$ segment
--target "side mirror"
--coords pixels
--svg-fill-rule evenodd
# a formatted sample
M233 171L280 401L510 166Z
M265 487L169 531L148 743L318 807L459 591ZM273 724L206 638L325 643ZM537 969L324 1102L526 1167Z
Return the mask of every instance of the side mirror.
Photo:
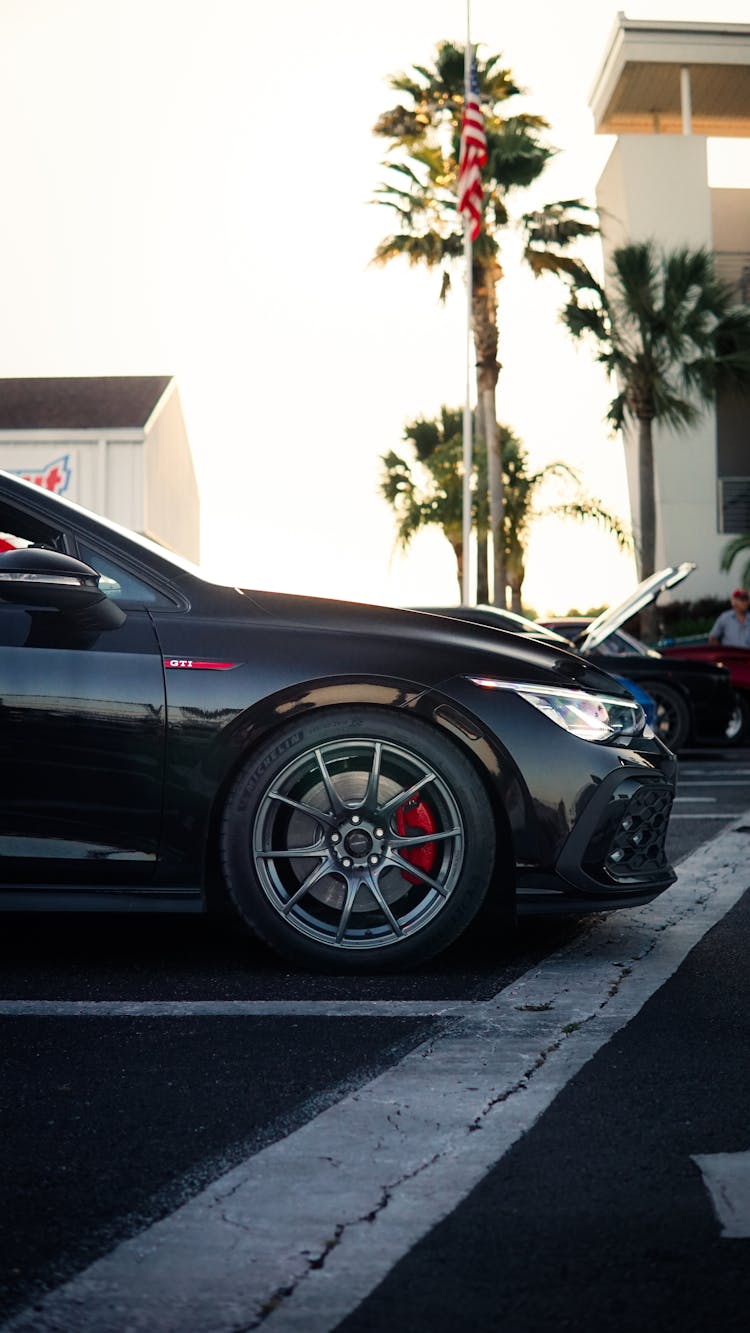
M26 547L0 553L0 599L28 608L51 608L70 616L75 620L86 620L86 628L113 628L124 621L125 615L114 603L108 602L99 585L99 575L92 567L68 555L51 549ZM112 613L102 615L99 610L100 606L103 613L108 606Z

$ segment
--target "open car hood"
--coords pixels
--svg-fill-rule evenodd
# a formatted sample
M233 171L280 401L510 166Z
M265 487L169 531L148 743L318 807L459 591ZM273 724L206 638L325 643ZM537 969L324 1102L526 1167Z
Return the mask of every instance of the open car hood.
M618 605L603 612L591 622L584 634L576 643L576 650L585 653L595 650L608 636L618 629L632 616L653 602L660 592L675 586L684 580L697 566L692 562L684 562L677 566L670 566L656 572L643 581L631 594Z

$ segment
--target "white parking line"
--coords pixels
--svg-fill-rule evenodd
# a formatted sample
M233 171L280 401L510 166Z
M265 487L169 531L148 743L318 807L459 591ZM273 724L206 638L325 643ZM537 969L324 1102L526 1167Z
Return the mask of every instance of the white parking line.
M315 1017L465 1017L476 1012L477 1002L436 1000L424 1001L345 1001L325 1000L291 1001L49 1001L0 999L0 1016L153 1018L172 1017Z
M711 819L729 822L736 819L736 814L714 813L687 813L675 812L673 811L670 816L670 821L680 819L702 820Z
M700 775L704 775L709 778L718 776L722 778L729 776L747 777L750 772L750 767L746 766L734 768L727 768L723 767L719 768L715 766L705 767L694 765L680 765L679 774Z
M570 1079L676 970L688 952L744 893L748 878L748 837L732 827L682 861L677 885L649 906L596 920L574 943L549 958L490 1001L478 1003L365 1087L352 1093L285 1138L240 1164L170 1216L120 1246L3 1327L3 1333L114 1333L138 1329L174 1333L230 1333L263 1325L271 1333L326 1333L346 1316L426 1232L447 1215L541 1114Z
M693 1155L693 1159L700 1168L717 1216L722 1226L721 1236L730 1239L750 1238L750 1151L699 1155Z

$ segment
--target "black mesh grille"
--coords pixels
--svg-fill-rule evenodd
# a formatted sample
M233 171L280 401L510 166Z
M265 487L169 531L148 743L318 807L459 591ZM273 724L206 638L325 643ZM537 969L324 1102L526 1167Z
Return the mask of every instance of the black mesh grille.
M656 784L640 787L630 799L622 811L613 831L604 862L606 871L616 880L625 881L635 876L640 877L663 871L667 865L665 842L673 796L671 789Z

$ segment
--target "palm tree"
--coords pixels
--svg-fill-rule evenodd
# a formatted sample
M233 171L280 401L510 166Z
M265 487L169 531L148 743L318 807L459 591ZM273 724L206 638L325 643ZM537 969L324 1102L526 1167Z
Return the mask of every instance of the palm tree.
M392 451L381 457L384 468L381 492L397 514L397 543L404 550L419 531L432 524L441 528L456 554L459 593L463 585L462 464L462 410L442 407L439 419L417 419L406 426L404 436L423 471L421 478L415 471L414 465ZM596 500L581 491L578 473L563 462L554 462L530 472L527 452L511 430L497 422L496 431L503 444L504 527L503 554L513 611L521 612L526 550L533 518L546 515L593 520L603 525L623 548L629 546L631 540L619 520L606 511ZM487 495L482 483L487 460L482 440L478 440L474 458L472 520L479 537L487 520ZM555 477L570 479L578 488L569 498L538 508L537 500L546 482ZM486 591L478 585L477 602L486 601Z
M383 471L380 490L393 509L397 520L397 545L405 550L415 535L425 527L433 525L440 527L453 548L456 559L459 590L463 587L463 411L443 406L437 419L418 418L404 428L404 439L410 446L415 461L411 463L393 451L381 456ZM472 463L472 525L481 547L482 538L486 542L488 514L486 453L482 439L476 439ZM483 584L481 560L477 574L477 601L486 600L486 564ZM511 435L499 427L499 433L505 437Z
M745 533L732 538L723 549L720 562L720 568L724 571L729 571L735 560L740 556L744 555L746 559L739 575L739 579L742 585L746 587L750 584L750 534Z
M463 254L463 231L456 200L461 119L464 96L464 48L449 42L439 43L433 65L421 65L389 79L390 85L404 100L379 118L373 132L390 142L385 163L389 180L377 189L378 201L395 211L398 229L378 245L374 262L382 264L403 256L413 265L424 265L441 273L441 299L449 290L452 270ZM505 115L506 104L521 92L498 54L476 62L488 149L488 162L482 177L485 194L484 226L472 249L472 321L477 367L478 431L487 446L493 565L493 600L504 606L505 584L503 529L502 444L496 432L496 390L500 367L498 360L497 285L502 275L497 232L508 225L507 195L513 188L529 186L540 174L554 151L541 137L548 125L541 117L525 113Z
M621 429L628 418L636 424L638 435L639 504L637 558L641 579L654 572L656 528L653 421L684 431L699 417L723 385L744 393L750 392L750 310L735 306L732 290L715 275L713 257L703 249L662 252L650 241L622 246L613 252L610 293L589 273L578 272L570 277L571 292L561 317L574 337L592 337L597 345L597 360L617 379L618 389L606 416L614 428Z

